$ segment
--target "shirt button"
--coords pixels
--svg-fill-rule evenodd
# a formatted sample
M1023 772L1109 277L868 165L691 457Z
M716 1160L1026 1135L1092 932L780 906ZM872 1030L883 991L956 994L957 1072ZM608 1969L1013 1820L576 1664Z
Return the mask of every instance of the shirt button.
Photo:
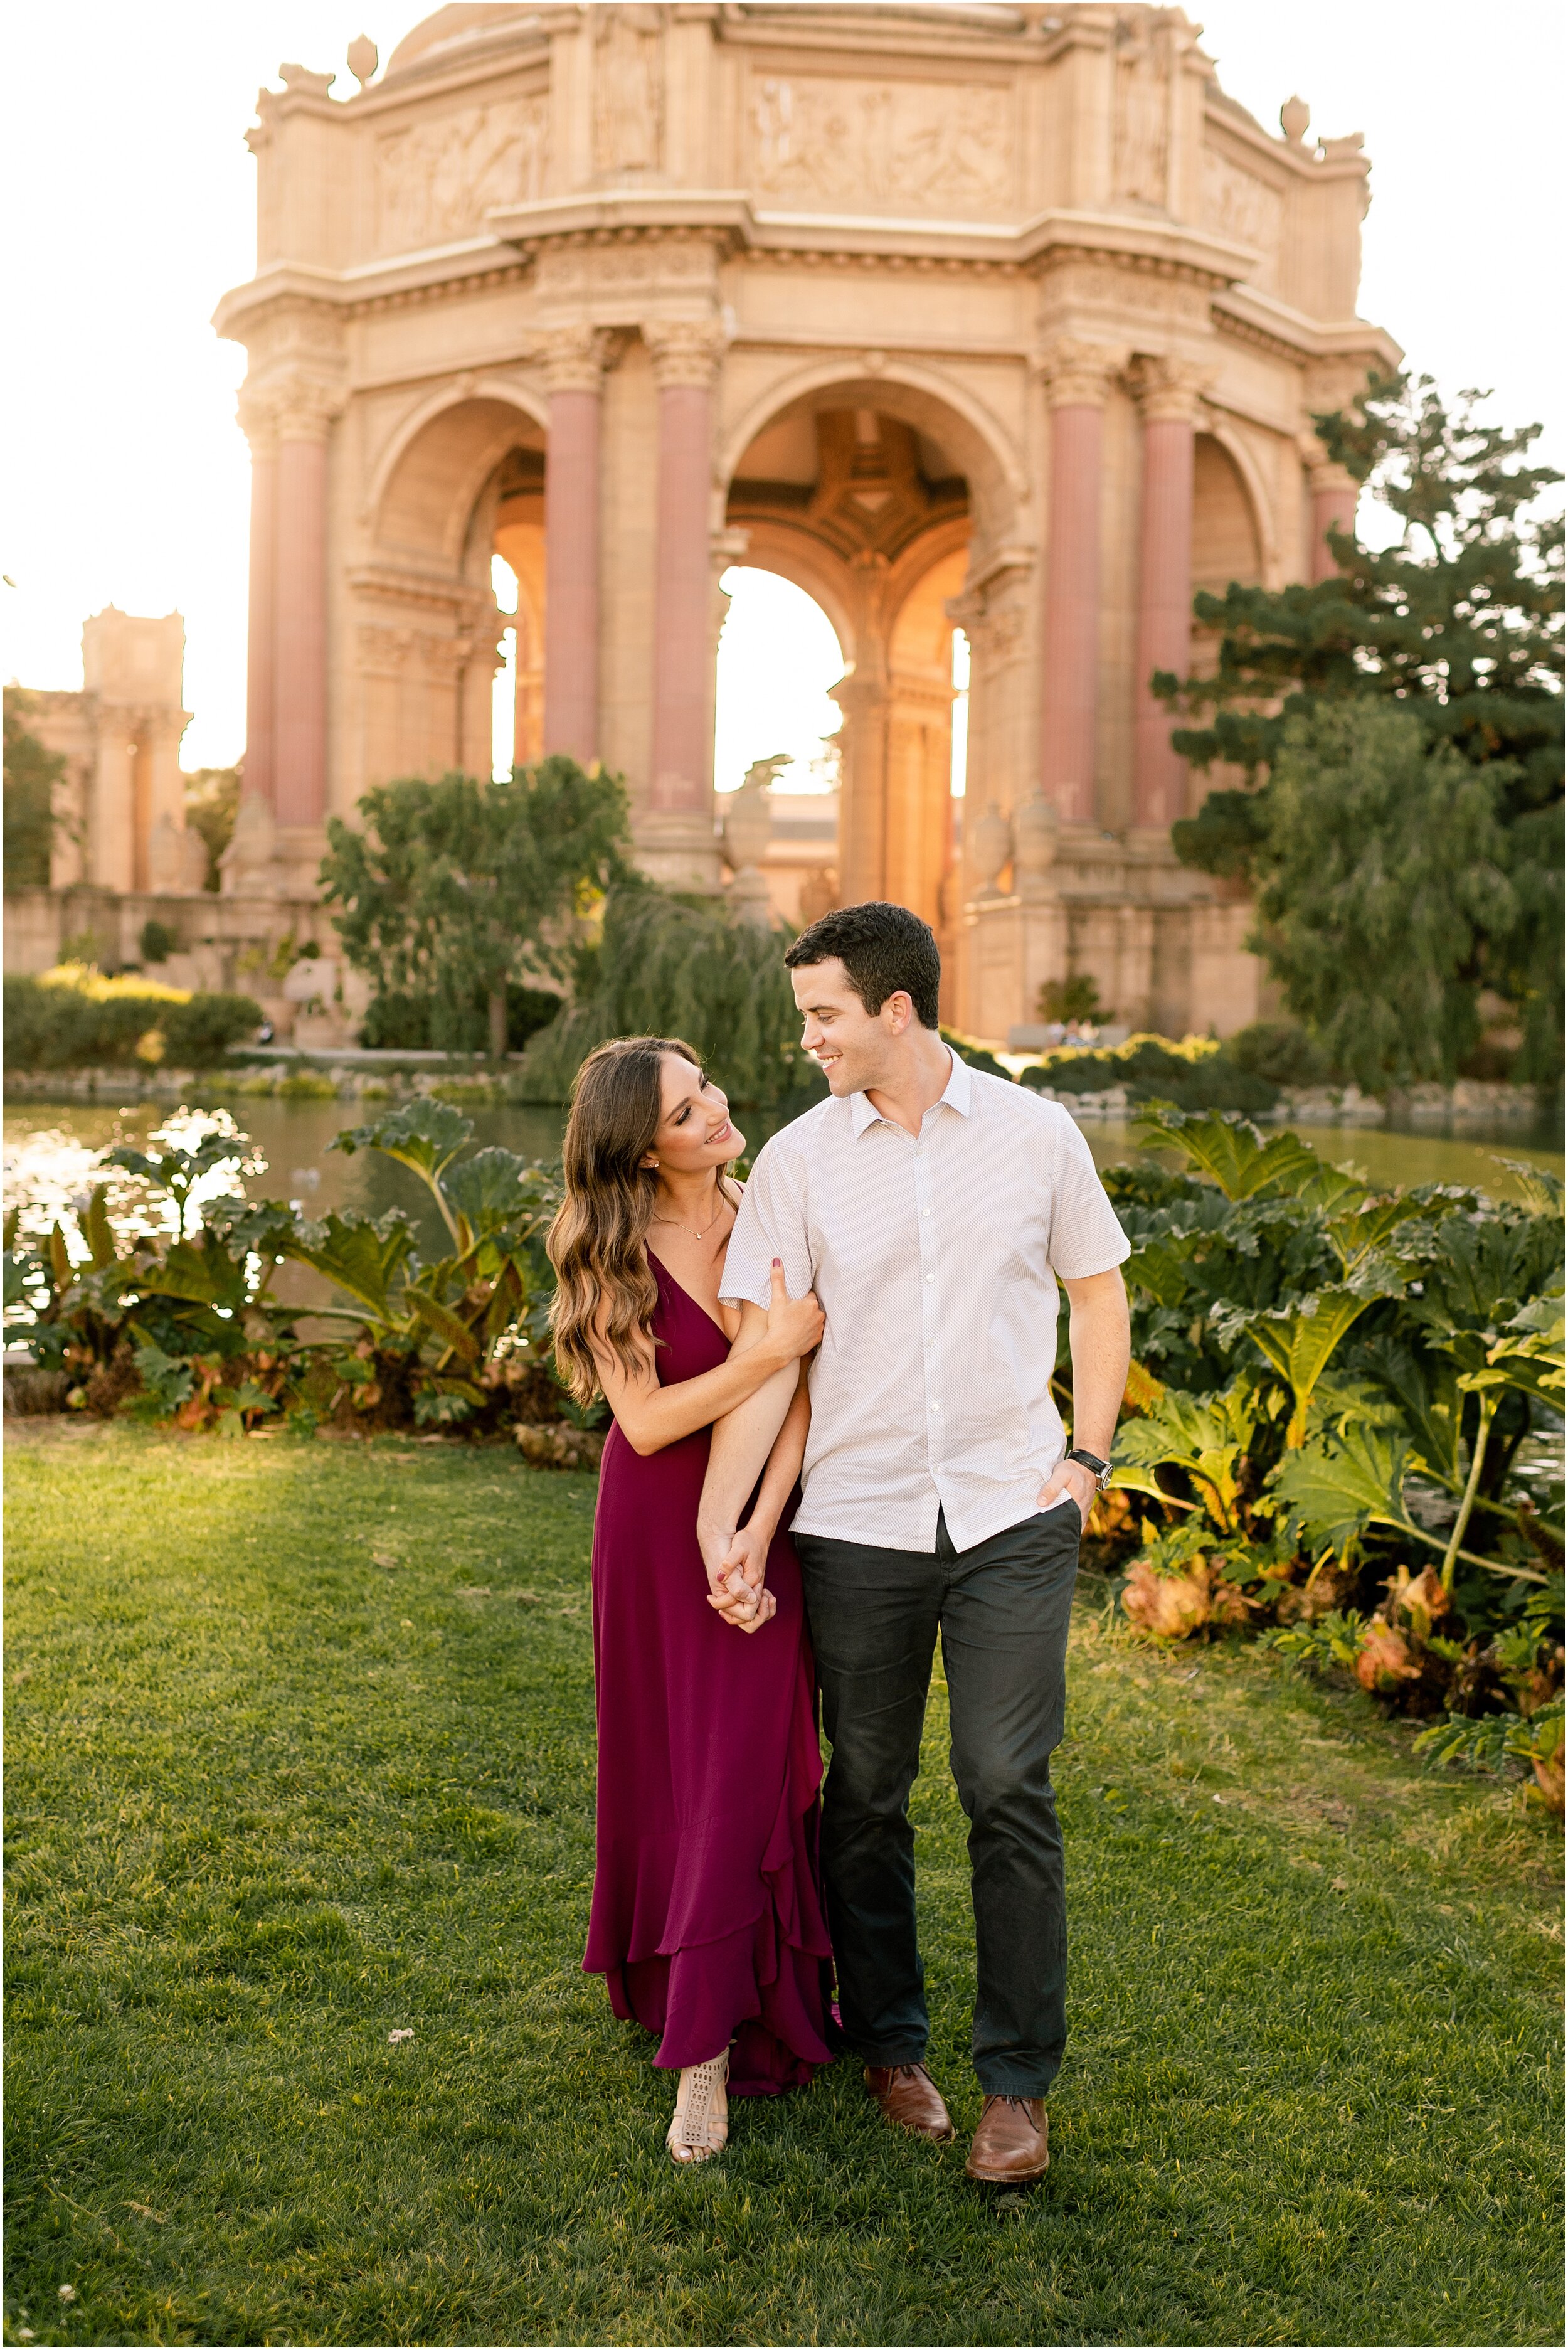
M929 1216L930 1211L929 1206L921 1210L922 1216Z
M934 1274L929 1273L926 1276L927 1283L930 1284L934 1282Z

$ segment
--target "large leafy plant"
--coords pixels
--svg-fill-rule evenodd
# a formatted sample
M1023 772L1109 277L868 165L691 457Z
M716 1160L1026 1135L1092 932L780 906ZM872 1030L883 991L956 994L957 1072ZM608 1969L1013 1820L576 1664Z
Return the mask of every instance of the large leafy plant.
M1211 1586L1214 1559L1282 1619L1322 1612L1356 1592L1367 1602L1417 1564L1453 1617L1442 1639L1502 1624L1530 1592L1561 1587L1561 1478L1542 1477L1545 1440L1560 1429L1563 1400L1563 1242L1560 1191L1539 1176L1517 1205L1440 1185L1386 1194L1324 1162L1290 1133L1265 1139L1243 1119L1160 1109L1144 1115L1143 1137L1185 1163L1179 1170L1112 1170L1107 1181L1136 1249L1127 1267L1144 1408L1123 1424L1116 1482L1132 1497L1146 1536L1139 1603L1152 1618L1147 1575L1195 1575L1199 1548Z
M105 1163L134 1178L166 1206L171 1233L118 1232L109 1211L107 1183L93 1186L84 1204L40 1235L23 1237L17 1209L6 1220L5 1271L6 1313L41 1368L65 1375L67 1402L78 1409L122 1404L144 1415L238 1434L278 1409L289 1388L297 1309L276 1303L270 1288L293 1218L279 1202L254 1206L224 1194L195 1205L210 1178L239 1168L246 1139L223 1123L203 1133L154 1137L156 1150L116 1147Z
M80 1409L124 1409L190 1428L248 1429L282 1408L308 1424L325 1409L360 1425L445 1424L571 1417L544 1348L554 1277L543 1243L561 1195L556 1172L497 1148L471 1152L472 1122L448 1104L420 1099L337 1137L344 1153L374 1149L406 1169L425 1187L444 1246L421 1259L416 1223L400 1208L379 1219L349 1209L308 1224L286 1202L203 1195L243 1160L246 1139L224 1122L203 1133L165 1131L146 1149L117 1146L105 1163L164 1203L161 1232L116 1230L103 1183L71 1217L25 1239L16 1211L5 1225L6 1314L41 1368L65 1375L69 1400ZM282 1305L272 1294L277 1268L291 1261L310 1268L330 1286L327 1299ZM301 1336L305 1324L343 1327L337 1336Z
M415 1175L428 1195L448 1245L438 1257L421 1260L413 1224L397 1210L378 1220L350 1211L296 1229L284 1242L285 1253L322 1274L349 1302L326 1310L357 1326L356 1340L337 1356L337 1401L348 1399L362 1411L386 1414L406 1402L419 1424L456 1424L504 1403L509 1385L528 1367L545 1368L541 1352L554 1280L543 1243L560 1200L559 1178L550 1170L495 1146L464 1157L473 1123L452 1106L427 1097L339 1134L330 1148L348 1154L377 1149Z

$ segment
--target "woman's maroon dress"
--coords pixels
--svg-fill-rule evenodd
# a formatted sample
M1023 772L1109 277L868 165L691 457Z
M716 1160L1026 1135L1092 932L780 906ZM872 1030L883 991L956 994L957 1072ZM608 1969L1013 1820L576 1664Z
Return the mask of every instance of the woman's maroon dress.
M817 1845L821 1766L815 1716L814 1666L804 1621L799 1569L786 1532L774 1536L766 1575L778 1612L753 1636L726 1624L711 1607L695 1527L711 1434L704 1428L645 1459L615 1427L603 1451L592 1571L598 1737L597 1862L584 1970L605 1974L613 2011L661 2036L656 2064L671 2070L707 2061L732 2044L730 2093L765 2095L802 2083L829 2057L830 1948L821 1899ZM649 1252L659 1300L651 1326L659 1384L674 1386L721 1366L730 1346L722 1329Z

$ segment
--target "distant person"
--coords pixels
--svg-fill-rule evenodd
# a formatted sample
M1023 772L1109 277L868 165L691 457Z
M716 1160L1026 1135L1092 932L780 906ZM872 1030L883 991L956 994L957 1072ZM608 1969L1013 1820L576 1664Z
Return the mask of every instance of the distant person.
M581 1404L603 1392L616 1419L603 1454L593 1547L592 1589L598 1729L597 1857L585 1970L604 1974L614 2012L659 2036L655 2064L680 2075L667 2143L678 2164L708 2160L728 2139L728 2095L766 2095L805 2082L829 2056L830 1953L817 1874L820 1762L811 1658L788 1525L809 1411L800 1367L822 1336L823 1317L814 1295L788 1299L776 1264L746 1354L731 1357L742 1315L720 1303L721 1274L741 1191L726 1170L746 1145L694 1051L680 1040L637 1037L605 1045L587 1059L576 1080L563 1149L566 1196L547 1241L558 1278L553 1333L560 1375ZM768 1584L707 1575L696 1520L713 1421L778 1375L791 1387L749 1517Z
M1120 1266L1129 1249L1071 1116L1031 1089L970 1068L938 1035L939 952L929 929L903 907L873 901L826 914L786 950L805 1047L825 1071L832 1097L785 1128L759 1153L731 1236L719 1295L742 1307L740 1347L766 1342L780 1260L787 1285L822 1298L826 1332L811 1369L802 1499L793 1525L832 1756L823 1817L823 1856L845 2041L863 2060L867 2086L888 2121L938 2141L954 2134L947 2106L926 2065L929 2022L916 1926L913 1832L908 1817L939 1630L948 1682L953 1774L969 1820L978 1981L971 2050L985 2103L966 2164L971 2178L1003 2185L1038 2178L1049 2160L1044 2101L1066 2043L1064 1863L1049 1766L1064 1724L1065 1646L1081 1530L1107 1466L1128 1365L1128 1315ZM737 1403L715 1430L700 1523L711 1575L764 1587L773 1572L769 1516L748 1522L747 1498L796 1401L796 1376L785 1370ZM1052 1396L1060 1281L1069 1295L1075 1445L1071 1452Z

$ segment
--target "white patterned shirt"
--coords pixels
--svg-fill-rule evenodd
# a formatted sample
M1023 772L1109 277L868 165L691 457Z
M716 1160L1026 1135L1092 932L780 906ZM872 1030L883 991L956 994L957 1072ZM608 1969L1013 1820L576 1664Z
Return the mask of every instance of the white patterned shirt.
M1087 1146L1067 1111L1021 1085L973 1070L955 1055L942 1098L925 1114L919 1137L881 1117L864 1093L822 1102L767 1143L754 1163L731 1237L719 1294L726 1302L768 1305L772 1258L780 1258L791 1296L815 1287L827 1326L808 1378L812 1408L797 1530L884 1547L934 1551L940 1507L955 1546L964 1551L1035 1513L1040 1489L1064 1453L1064 1430L1049 1387L1057 1347L1058 1274L1084 1279L1121 1263L1130 1249L1098 1178Z

